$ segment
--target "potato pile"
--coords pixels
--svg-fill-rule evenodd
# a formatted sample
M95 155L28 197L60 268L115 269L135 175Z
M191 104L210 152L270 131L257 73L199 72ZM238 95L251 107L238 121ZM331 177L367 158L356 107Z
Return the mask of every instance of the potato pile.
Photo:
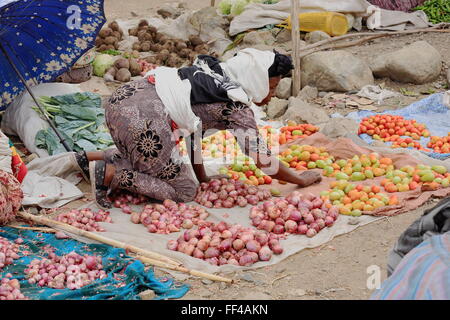
M95 43L98 52L102 52L108 50L117 50L119 47L119 43L123 37L123 32L116 21L114 21L110 23L109 22L108 27L102 29L99 33L95 41Z
M157 55L146 58L149 63L159 65L164 65L170 67L176 67L178 68L186 64L192 63L199 54L208 54L210 49L208 45L203 42L199 37L194 35L190 36L188 41L177 39L172 39L158 32L156 28L152 26L150 26L146 20L141 20L137 28L129 29L129 35L138 37L138 42L134 43L132 49L142 52L152 52Z
M132 77L141 75L142 70L142 66L137 59L131 58L120 58L115 61L114 66L107 70L105 76L109 81L115 80L123 82L129 82Z

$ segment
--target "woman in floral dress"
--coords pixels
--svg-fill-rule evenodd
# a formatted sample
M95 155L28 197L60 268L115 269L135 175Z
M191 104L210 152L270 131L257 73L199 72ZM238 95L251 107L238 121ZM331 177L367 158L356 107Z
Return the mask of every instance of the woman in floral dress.
M212 177L207 177L201 158L201 138L196 138L192 135L186 142L192 146L189 153L193 170L197 179L193 176L191 167L182 161L173 132L173 124L153 84L147 78L123 85L112 95L106 106L106 122L117 148L99 152L76 153L75 158L85 178L90 177L98 205L104 209L112 206L106 195L113 190L121 189L159 200L171 199L178 202L187 202L194 199L199 182L209 181ZM254 133L246 136L236 135L236 139L244 153L255 159L255 163L263 170L270 165L264 165L260 159L263 155L270 159L272 165L276 163L279 170L270 176L305 187L321 180L320 175L312 172L306 172L300 175L280 164L277 158L271 156L270 151L259 135L257 125L251 108L239 102L222 102L209 104L192 104L192 112L201 119L202 133L211 129L222 130L253 130ZM267 103L271 98L282 76L288 73L293 67L290 59L288 67L277 69L285 71L272 72L270 79L270 94L261 104Z

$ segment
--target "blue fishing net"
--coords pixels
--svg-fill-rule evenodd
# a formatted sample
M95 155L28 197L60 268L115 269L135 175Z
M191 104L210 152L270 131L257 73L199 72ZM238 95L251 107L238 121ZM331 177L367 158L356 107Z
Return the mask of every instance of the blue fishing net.
M410 120L414 119L418 122L426 125L432 136L447 136L450 131L450 109L443 104L443 94L434 94L424 99L414 103L407 107L397 110L391 110L380 113L377 113L369 111L361 111L350 113L347 118L353 119L359 122L365 117L377 114L389 114L402 116L406 119ZM450 154L443 154L432 152L422 152L435 159L443 160L450 158ZM369 144L373 142L372 137L366 134L363 134L359 136ZM421 137L420 144L426 148L430 138ZM389 142L387 145L393 144Z
M101 244L92 244L88 245L71 239L64 240L56 239L54 235L25 230L3 227L0 231L0 236L11 241L21 237L24 241L23 248L29 255L18 254L22 257L0 270L0 279L9 273L20 281L22 294L31 299L42 300L140 300L139 293L149 289L153 290L157 296L154 300L171 299L177 299L183 297L189 290L189 286L167 278L156 278L151 267L147 272L143 263L126 255L125 250ZM24 271L29 263L34 259L41 259L48 256L44 248L51 245L56 255L64 255L74 251L82 255L85 254L101 256L103 268L107 273L109 277L94 282L78 290L65 289L61 290L44 287L40 287L36 284L31 286L26 279Z

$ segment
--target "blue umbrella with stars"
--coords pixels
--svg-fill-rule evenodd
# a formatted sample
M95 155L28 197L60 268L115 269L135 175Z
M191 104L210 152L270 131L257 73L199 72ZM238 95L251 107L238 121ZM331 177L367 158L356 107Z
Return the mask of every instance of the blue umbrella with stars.
M6 109L12 102L24 89L28 90L38 107L43 110L31 91L30 87L43 82L50 82L69 69L87 51L93 47L98 32L106 21L103 8L103 0L85 0L81 1L69 0L0 0L0 111ZM69 147L55 127L51 120L47 117L46 119L66 149L70 151Z

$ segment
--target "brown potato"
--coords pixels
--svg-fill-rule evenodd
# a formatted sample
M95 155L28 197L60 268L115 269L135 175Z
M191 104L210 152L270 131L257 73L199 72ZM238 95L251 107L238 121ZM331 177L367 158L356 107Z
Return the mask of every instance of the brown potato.
M109 23L108 27L114 31L119 31L119 28L120 30L118 23L116 21L112 21L114 22Z
M98 47L100 47L103 43L104 45L104 40L102 38L98 37L95 39L95 46Z
M137 61L136 59L129 59L129 69L132 76L138 76L141 74L142 70L141 66Z
M141 51L145 52L149 52L151 48L151 43L147 41L143 42L141 44Z
M115 51L116 50L120 49L119 48L119 41L116 41L114 44Z
M160 44L152 44L150 48L151 51L154 52L158 53L159 52L164 49L162 47Z
M168 37L163 35L161 38L160 36L159 43L163 45L168 41L169 41L169 38Z
M131 28L133 29L129 29L128 32L130 36L137 36L138 34L138 29L136 28Z
M129 82L131 79L131 74L129 70L125 68L121 68L123 69L120 69L116 72L115 79L122 82Z
M107 47L109 46L105 44L102 44L98 49L97 51L102 52L108 50Z
M157 28L153 26L149 26L148 31L149 31L154 34L158 33L157 32Z
M113 32L112 29L108 28L105 28L101 30L100 31L98 35L102 38L105 38L111 36Z
M115 49L114 45L106 45L106 49L104 50L115 50Z
M150 26L149 25L147 20L141 20L138 25L138 29L139 28L146 26Z
M188 59L192 51L191 50L186 48L187 49L184 49L179 52L179 56L182 58L186 59L187 57Z
M117 31L113 31L112 36L116 37L117 39L121 40L122 37L121 33Z
M199 53L204 51L208 52L209 51L209 47L207 45L203 44L204 45L199 45L195 47L195 51Z
M151 34L147 32L148 33L145 33L144 37L143 37L145 41L153 42L153 38Z
M115 68L120 69L124 68L129 69L130 67L130 63L128 59L122 58L120 58L115 61L114 66Z
M132 46L132 50L141 51L141 46L139 42L135 42Z
M145 39L147 32L142 30L140 31L139 31L137 36L139 41L145 41Z
M151 64L156 64L157 59L156 56L148 56L150 57L146 57L144 60Z
M189 40L192 44L194 46L202 45L204 43L199 36L191 35L190 37L189 35Z
M110 36L106 38L105 37L104 43L108 45L114 45L115 42L119 40L116 37Z

